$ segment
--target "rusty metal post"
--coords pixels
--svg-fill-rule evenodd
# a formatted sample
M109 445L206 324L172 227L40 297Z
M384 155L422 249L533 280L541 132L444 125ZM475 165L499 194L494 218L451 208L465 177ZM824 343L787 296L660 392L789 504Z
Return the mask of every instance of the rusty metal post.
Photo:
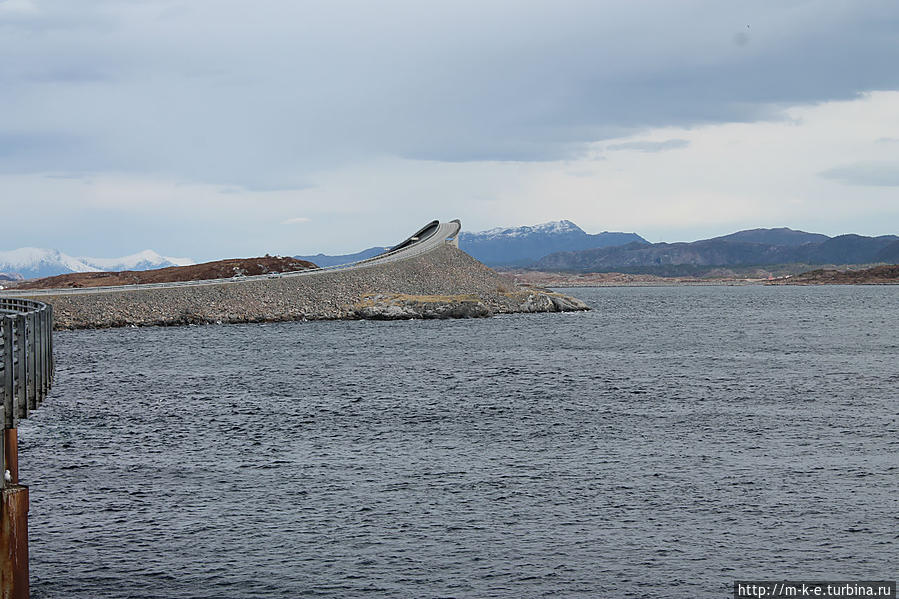
M29 599L28 532L27 520L29 508L28 487L18 484L17 429L8 429L3 431L2 445L4 467L10 471L11 479L8 483L4 480L0 505L0 599Z
M28 529L27 519L29 508L28 487L21 485L8 485L2 489L2 505L0 505L0 599L29 599Z

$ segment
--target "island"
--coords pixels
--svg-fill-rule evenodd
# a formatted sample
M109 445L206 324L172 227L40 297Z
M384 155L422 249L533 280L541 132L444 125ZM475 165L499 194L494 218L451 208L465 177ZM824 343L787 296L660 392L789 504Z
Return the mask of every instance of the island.
M371 264L345 270L322 270L256 277L240 277L168 286L99 288L91 289L37 290L31 295L25 290L18 290L16 295L35 299L52 304L56 329L105 328L109 327L354 319L382 320L420 318L429 319L490 317L497 314L578 311L590 309L585 303L575 298L543 289L519 287L447 242L429 251L392 262Z

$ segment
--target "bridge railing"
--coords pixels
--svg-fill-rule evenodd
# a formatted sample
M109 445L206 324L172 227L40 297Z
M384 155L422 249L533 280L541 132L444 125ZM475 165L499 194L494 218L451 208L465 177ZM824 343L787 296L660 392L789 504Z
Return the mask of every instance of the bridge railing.
M52 327L53 319L51 306L41 302L17 298L0 298L0 400L0 416L4 430L16 429L18 420L27 418L30 412L40 406L50 389L54 374Z
M28 487L19 484L17 423L41 404L49 392L54 374L52 327L53 323L52 307L44 303L27 299L0 297L0 401L0 419L3 425L0 437L0 598L26 599L29 595L28 538Z

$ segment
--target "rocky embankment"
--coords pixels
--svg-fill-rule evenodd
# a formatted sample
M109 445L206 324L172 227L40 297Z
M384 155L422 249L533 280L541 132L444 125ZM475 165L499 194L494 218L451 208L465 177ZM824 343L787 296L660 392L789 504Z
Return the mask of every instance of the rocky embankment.
M214 284L168 288L140 289L67 295L42 295L35 298L53 304L56 327L60 329L99 328L105 327L343 319L391 319L483 317L504 313L573 311L589 309L584 303L574 298L538 289L519 289L462 251L448 245L423 255L392 263L345 271L325 272L272 279L228 281Z

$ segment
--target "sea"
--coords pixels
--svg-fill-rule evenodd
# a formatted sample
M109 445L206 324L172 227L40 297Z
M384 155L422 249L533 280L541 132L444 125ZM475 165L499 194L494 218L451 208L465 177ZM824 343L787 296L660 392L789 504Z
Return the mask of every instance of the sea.
M32 598L326 598L732 597L734 580L896 580L899 558L899 287L680 286L567 289L593 308L583 313L511 315L469 320L349 321L85 330L55 333L57 379L48 400L20 426L20 477L30 488L30 563Z

